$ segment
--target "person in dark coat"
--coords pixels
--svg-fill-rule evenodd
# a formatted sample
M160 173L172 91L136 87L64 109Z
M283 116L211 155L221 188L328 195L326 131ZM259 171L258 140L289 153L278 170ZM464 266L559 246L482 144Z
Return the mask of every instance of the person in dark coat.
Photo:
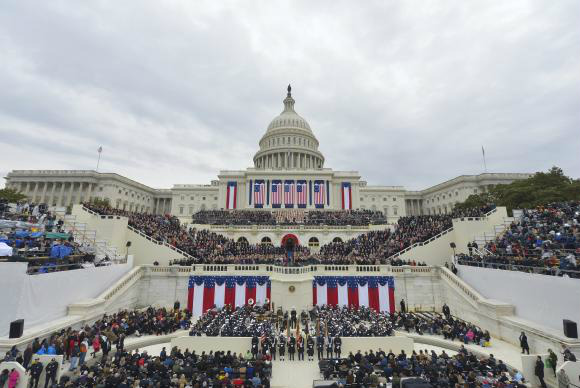
M28 368L32 359L33 353L32 345L29 344L26 348L23 354L23 367L28 370Z
M522 331L519 337L520 345L522 352L520 353L524 354L526 352L529 356L529 353L530 351L528 342L527 337L523 331Z
M279 351L279 355L280 361L284 361L285 357L286 343L286 341L283 335L281 335L279 339L279 348L278 346Z
M541 358L541 356L537 356L537 359L535 365L535 374L540 382L542 388L546 388L546 384L544 380L544 363Z
M333 357L333 350L332 337L328 336L327 337L325 341L326 343L326 348L327 358L332 359Z
M34 388L38 388L38 385L40 377L44 368L43 365L39 360L40 359L35 359L35 360L30 367L30 373L31 377L30 382L30 387Z
M341 355L341 349L342 341L340 337L338 336L336 336L333 341L334 342L334 346L335 358L340 359Z
M450 309L448 305L444 304L442 308L442 311L447 319L449 319L450 315L451 315L450 313Z
M309 361L313 361L315 359L313 358L314 352L314 341L312 337L310 335L307 340L307 349L308 359Z
M45 379L45 383L44 388L47 388L50 383L51 386L56 383L56 379L57 373L59 367L59 363L53 358L47 365L45 369L46 373Z
M296 351L296 339L293 335L289 338L288 342L288 346L289 360L294 360L294 355Z
M320 360L324 358L324 337L321 335L320 334L317 338L316 344L317 348L317 352L318 360Z
M405 301L402 299L400 302L400 311L404 313L406 312L406 308Z

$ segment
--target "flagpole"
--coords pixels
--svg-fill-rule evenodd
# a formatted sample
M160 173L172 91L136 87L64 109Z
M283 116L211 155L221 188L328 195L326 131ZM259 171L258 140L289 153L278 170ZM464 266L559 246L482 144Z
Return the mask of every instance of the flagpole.
M482 147L482 153L484 165L484 170L486 174L487 172L487 168L486 164L485 151L483 145Z
M102 151L102 146L98 148L98 159L96 169L97 173L98 172L100 161L100 159Z

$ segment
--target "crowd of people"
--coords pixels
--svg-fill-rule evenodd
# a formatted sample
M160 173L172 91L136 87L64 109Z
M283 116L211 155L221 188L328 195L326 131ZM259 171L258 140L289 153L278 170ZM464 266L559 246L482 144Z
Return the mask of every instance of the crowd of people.
M318 225L341 226L349 225L354 226L361 226L386 224L387 220L382 212L369 210L315 210L293 209L286 209L282 210L202 210L195 213L192 217L192 223L202 225L297 225L301 224L308 225Z
M108 207L84 204L90 209L98 213L123 215L129 217L129 225L139 230L157 241L165 242L189 254L192 258L175 261L178 265L207 264L283 264L302 265L325 264L356 264L360 265L381 264L391 264L391 256L418 242L423 242L437 235L452 226L452 219L460 214L400 217L394 230L387 229L369 232L344 242L332 242L322 246L318 252L314 254L306 246L295 246L289 258L285 247L276 247L268 243L250 244L244 239L235 241L224 236L204 229L188 228L181 224L177 218L167 215L156 215L141 213L134 213ZM274 219L269 211L223 211L207 211L199 214L243 220L247 212L253 223L256 219ZM357 217L375 218L375 212L363 210L346 212L322 211L309 211L315 219L324 219L332 224L333 220L353 214ZM469 216L483 214L490 209L486 207L469 211Z
M487 243L485 247L485 255L477 255L472 252L468 255L459 255L457 260L460 264L538 273L561 276L565 274L571 277L580 278L580 263L578 259L580 255L580 202L561 202L524 210L520 220L513 222L506 231L494 240Z
M443 351L438 354L433 350L421 350L406 354L404 350L397 354L381 350L350 353L346 358L320 361L320 371L325 380L335 380L338 386L363 387L386 387L389 382L394 387L399 387L402 378L411 377L418 377L423 384L430 383L433 387L444 388L469 387L469 388L482 387L486 388L511 386L515 388L525 388L525 381L521 373L515 370L510 371L505 363L501 360L497 360L492 353L489 357L479 358L462 346L457 354L452 356Z

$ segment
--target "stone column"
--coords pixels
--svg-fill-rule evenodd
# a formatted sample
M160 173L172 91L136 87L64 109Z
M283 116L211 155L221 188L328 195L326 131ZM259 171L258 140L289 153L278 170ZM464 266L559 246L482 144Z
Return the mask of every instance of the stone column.
M64 189L66 182L62 181L64 182L61 182L61 186L60 193L59 195L57 205L62 207L63 203Z
M69 191L67 197L67 206L72 205L72 198L74 187L74 181L72 181L71 183L70 181L70 186Z
M56 182L53 181L52 184L51 192L50 197L49 206L56 202L55 201L54 197L56 186Z
M47 188L48 183L49 182L45 181L43 183L43 188L41 196L41 201L39 202L43 202L46 203L47 201L45 199Z

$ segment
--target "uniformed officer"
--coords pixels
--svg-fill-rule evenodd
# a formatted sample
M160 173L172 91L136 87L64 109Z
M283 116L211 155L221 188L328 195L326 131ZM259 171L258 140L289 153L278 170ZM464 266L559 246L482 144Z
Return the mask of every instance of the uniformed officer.
M276 360L277 344L277 337L274 335L272 335L269 345L271 347L269 348L271 356L272 356L272 360Z
M37 388L38 386L40 377L44 368L42 363L37 358L34 363L30 366L30 372L31 378L30 383L30 387Z
M51 386L55 384L56 382L56 377L59 366L59 363L53 358L47 365L45 369L46 370L45 383L44 388L48 388L49 382Z
M280 361L284 361L285 359L286 341L286 340L283 335L280 335L278 347L279 351L279 355Z
M320 334L317 338L317 344L316 342L317 348L318 361L324 358L324 336L323 336Z
M334 348L335 356L338 360L341 356L341 346L342 342L340 337L338 336L336 336L333 341L334 343Z
M333 357L333 341L332 337L328 336L327 336L325 340L326 344L326 350L327 356L326 358L332 359Z
M251 343L251 351L253 359L255 359L257 358L258 350L258 346L259 340L257 336L255 334L252 338Z
M313 361L314 349L314 341L312 337L313 336L309 336L307 340L307 349L308 359L309 361Z
M304 361L305 342L302 336L301 335L298 337L297 344L298 356L298 360L300 360Z
M293 334L292 334L288 341L288 346L289 360L294 360L294 355L296 351L296 339Z

